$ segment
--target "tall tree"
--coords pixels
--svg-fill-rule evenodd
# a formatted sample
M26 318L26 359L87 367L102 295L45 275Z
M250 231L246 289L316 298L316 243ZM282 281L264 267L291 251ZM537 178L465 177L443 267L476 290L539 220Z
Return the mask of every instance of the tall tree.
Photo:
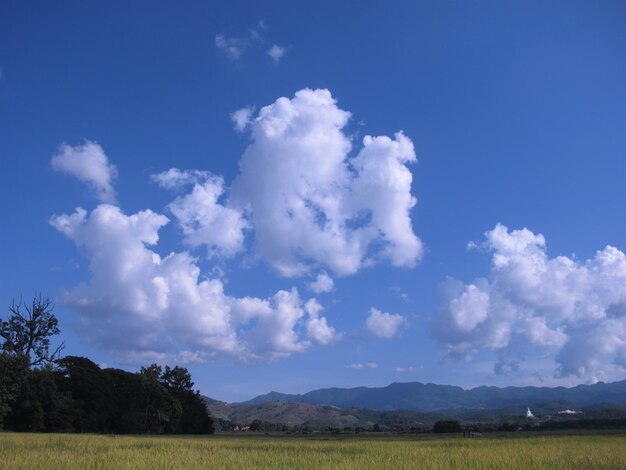
M27 358L22 355L16 355L5 352L0 352L0 429L3 429L6 415L11 411L25 381L27 380L29 371Z
M162 367L155 363L154 363L147 367L141 367L140 374L146 378L152 380L156 382L160 381L162 373Z
M17 304L13 303L9 309L11 313L7 320L0 320L0 335L3 339L2 350L7 352L27 356L30 366L42 366L53 361L59 357L60 353L64 347L64 343L60 344L51 354L49 350L50 344L50 337L59 334L58 321L53 313L54 306L50 300L39 295L33 298L32 303L29 305L21 301Z
M194 384L191 375L187 369L183 367L177 366L173 368L166 366L161 378L161 382L170 389L177 391L192 391Z

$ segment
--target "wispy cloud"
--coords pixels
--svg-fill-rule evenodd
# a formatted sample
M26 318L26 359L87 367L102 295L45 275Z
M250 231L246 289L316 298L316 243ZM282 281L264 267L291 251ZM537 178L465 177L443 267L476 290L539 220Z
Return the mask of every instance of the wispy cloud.
M369 362L367 363L354 363L349 365L348 368L355 369L355 370L370 369L376 369L379 367L378 363L374 362Z
M233 121L235 130L238 132L243 132L247 128L251 121L251 118L254 112L254 107L244 107L231 113L231 120Z
M286 52L286 48L273 44L267 51L268 54L274 62L274 63L278 64L279 63Z
M393 370L398 373L415 373L419 372L423 370L423 366L410 366L406 367L397 367Z
M227 36L223 34L217 34L215 37L215 46L228 58L234 62L238 62L246 51L253 50L259 51L266 43L265 35L268 27L264 20L260 20L256 27L250 29L246 34L239 36ZM281 46L274 44L265 51L273 62L277 64L281 61L287 50L286 46Z

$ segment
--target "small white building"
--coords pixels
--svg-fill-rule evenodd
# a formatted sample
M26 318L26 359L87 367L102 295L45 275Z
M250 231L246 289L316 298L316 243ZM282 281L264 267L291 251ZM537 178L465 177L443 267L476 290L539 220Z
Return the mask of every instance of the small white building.
M530 409L530 408L527 407L527 413L526 415L527 419L533 419L535 418L533 414Z

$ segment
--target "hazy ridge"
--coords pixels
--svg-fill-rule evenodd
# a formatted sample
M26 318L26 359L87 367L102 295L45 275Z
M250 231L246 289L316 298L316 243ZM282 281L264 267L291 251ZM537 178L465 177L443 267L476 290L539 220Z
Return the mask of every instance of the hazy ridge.
M246 404L258 404L268 402L299 403L334 405L343 408L368 408L378 410L408 410L422 412L428 412L458 408L469 409L497 409L511 406L538 403L565 401L577 406L587 406L605 403L626 406L626 380L610 383L599 382L591 385L579 385L571 388L561 387L508 387L482 386L467 390L457 386L428 384L418 382L402 383L393 383L385 387L333 388L314 390L304 394L286 394L274 392L258 396L246 402Z

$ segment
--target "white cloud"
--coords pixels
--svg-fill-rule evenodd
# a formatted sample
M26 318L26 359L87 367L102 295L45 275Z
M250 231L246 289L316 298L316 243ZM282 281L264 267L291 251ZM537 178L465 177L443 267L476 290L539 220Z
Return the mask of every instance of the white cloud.
M315 299L311 299L306 302L304 309L308 315L307 323L306 324L308 336L317 342L324 345L330 344L332 342L338 340L340 336L333 327L328 326L327 319L320 315L323 308Z
M408 294L404 292L397 286L393 286L389 288L390 292L402 300L407 303L408 303L412 302Z
M248 40L245 38L228 38L221 34L217 34L215 38L215 43L216 47L224 53L230 60L236 61L240 58L244 48L248 45Z
M115 193L111 182L117 177L117 171L115 166L109 163L108 159L101 146L94 142L86 140L84 144L73 146L63 143L56 154L52 158L51 163L53 169L73 176L90 186L95 192L98 199L103 202L115 202Z
M382 312L373 307L370 310L370 314L366 321L366 326L370 333L380 337L389 339L396 335L401 325L406 324L406 319L401 315Z
M173 190L178 190L188 185L202 182L208 179L211 175L210 172L197 170L181 170L177 168L170 168L169 170L156 174L151 175L151 180L166 189Z
M375 369L379 367L377 363L375 362L364 363L354 363L349 365L348 368L359 370L361 370L367 368L371 369Z
M286 48L273 44L267 51L267 53L276 64L280 62L286 51Z
M422 255L422 243L412 230L410 212L416 201L410 192L412 176L406 165L416 160L412 142L400 132L394 138L365 136L363 147L354 158L348 158L351 147L350 138L342 131L351 114L338 108L329 91L303 89L293 99L281 98L271 105L262 108L250 125L252 140L240 162L240 173L233 184L231 202L250 212L255 230L256 251L284 276L298 276L317 266L332 270L336 275L349 275L380 260L388 260L395 266L412 267Z
M239 61L245 51L251 49L257 49L263 46L265 42L264 37L264 33L268 28L264 21L260 20L255 28L249 29L246 35L232 37L228 37L222 34L215 35L215 45L226 57L235 62ZM268 53L276 63L286 51L278 46L273 46ZM279 48L271 53L270 53L274 47ZM274 59L276 55L277 59Z
M406 367L397 367L393 370L398 373L415 373L419 372L424 369L423 368L422 366L410 366Z
M231 118L235 126L235 130L239 132L243 132L247 127L250 123L252 115L254 111L254 107L245 107L231 113Z
M159 242L158 230L168 223L168 218L147 209L128 216L115 206L102 204L90 213L78 208L73 214L53 216L49 222L75 243L89 260L90 280L65 292L63 300L81 314L79 327L87 340L115 353L125 361L136 364L157 361L201 362L216 357L226 356L245 362L268 361L306 350L311 344L297 332L305 327L306 318L303 303L296 290L282 291L267 299L228 296L221 281L203 277L194 258L186 252L174 253L162 257L150 248ZM325 321L318 311L314 315L320 322ZM321 343L318 331L311 338Z
M325 272L320 272L317 277L315 281L311 282L308 286L310 290L317 294L325 293L333 291L334 286L334 282L332 278Z
M152 180L167 188L179 188L183 185L193 183L192 191L186 195L177 197L168 207L179 223L183 231L185 242L192 247L206 246L208 255L231 256L243 250L245 237L244 232L248 225L241 212L232 208L226 207L218 202L225 191L223 178L196 170L183 171L173 168L165 172L152 176Z
M563 256L549 258L546 252L545 238L526 229L510 231L501 225L486 233L486 242L481 246L492 252L492 267L488 279L480 279L468 284L449 279L442 286L443 305L433 326L433 336L439 340L450 357L466 358L484 348L497 350L501 359L495 366L496 372L519 370L519 360L514 358L521 352L545 351L544 354L553 354L557 363L556 375L560 377L575 376L591 379L603 378L624 366L619 360L626 352L626 257L622 251L610 246L598 251L593 258L583 262Z

